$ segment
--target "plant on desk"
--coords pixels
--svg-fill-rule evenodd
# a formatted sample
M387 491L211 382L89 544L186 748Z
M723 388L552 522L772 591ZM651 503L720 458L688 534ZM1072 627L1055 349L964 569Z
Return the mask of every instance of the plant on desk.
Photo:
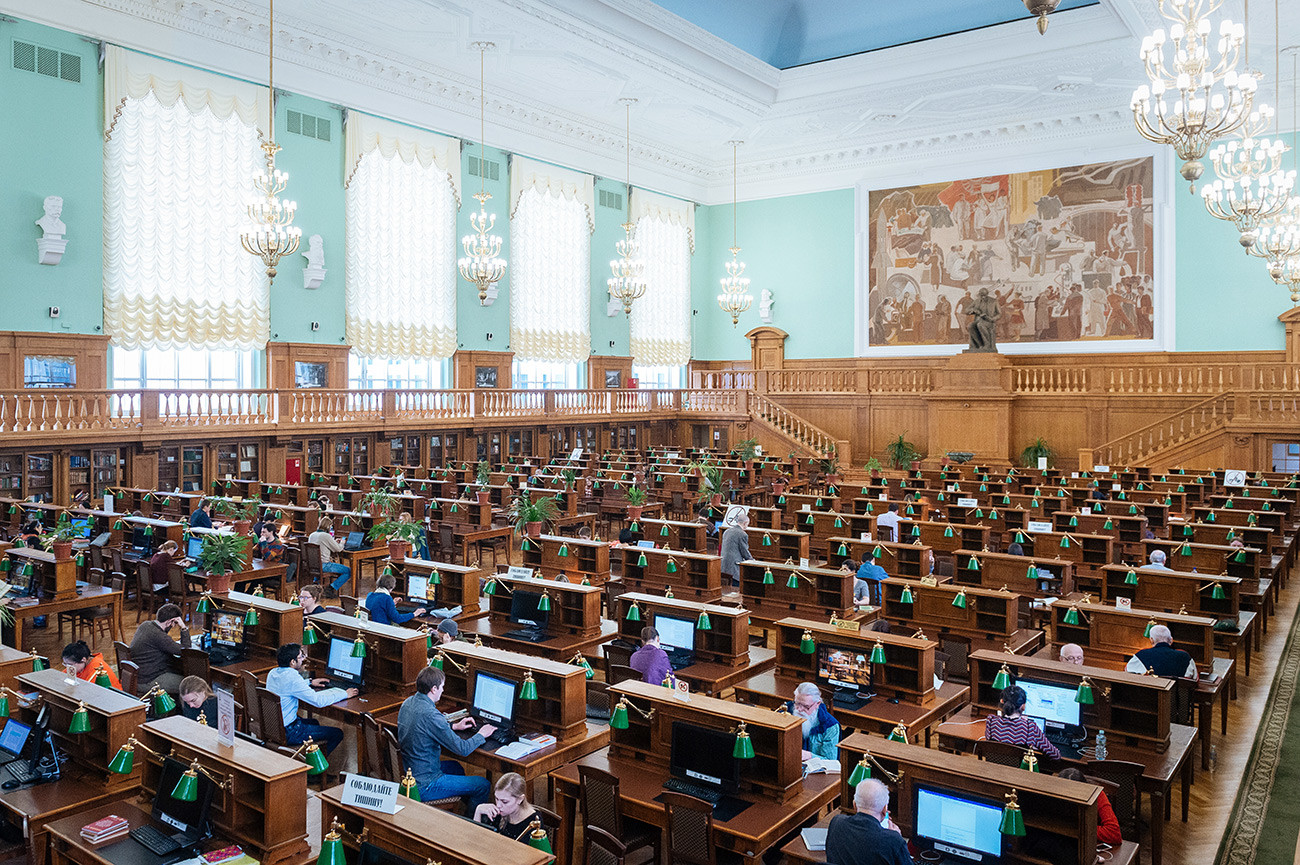
M477 488L477 499L480 504L489 504L491 499L490 491L486 488L489 486L491 471L490 465L486 460L482 460L477 463L475 481Z
M517 534L525 534L530 538L539 538L544 523L555 519L559 512L557 499L553 497L542 497L534 501L527 490L522 490L512 505L510 513Z
M380 538L385 538L389 548L389 557L392 562L398 562L406 558L410 550L418 548L419 542L425 529L423 525L412 522L405 523L392 519L376 524L369 530L368 537L372 542Z
M904 433L899 435L897 439L888 443L885 448L885 455L894 469L903 469L918 461L922 456L913 443L907 441Z
M633 484L626 490L625 495L628 505L628 516L630 521L635 522L640 519L642 510L648 499L647 491Z
M360 501L362 508L375 518L388 520L396 517L400 510L400 503L395 495L384 489L375 489L361 497Z
M204 534L198 558L198 564L209 575L208 588L215 593L223 593L230 590L230 574L244 570L247 566L247 558L251 544L251 538L247 535L214 532Z
M824 475L828 485L834 485L839 483L841 478L841 469L837 453L835 448L831 446L825 452L823 457L817 460L817 466Z
M1046 459L1050 462L1053 456L1053 451L1042 437L1038 437L1021 452L1021 460L1023 465L1028 468L1037 468L1039 458Z
M58 518L54 529L41 537L40 544L47 550L53 552L56 561L62 561L72 558L73 540L80 536L80 530L73 527L70 516L64 511Z
M242 535L248 535L251 531L252 524L258 517L263 504L260 499L252 497L237 500L233 498L222 497L214 500L214 508L217 512L230 517L235 523L235 533Z
M733 451L743 460L747 462L755 459L757 455L757 438L751 438L740 442L736 446Z
M721 505L724 474L722 468L717 462L706 460L693 462L688 466L696 475L702 479L700 503L708 502L716 506Z

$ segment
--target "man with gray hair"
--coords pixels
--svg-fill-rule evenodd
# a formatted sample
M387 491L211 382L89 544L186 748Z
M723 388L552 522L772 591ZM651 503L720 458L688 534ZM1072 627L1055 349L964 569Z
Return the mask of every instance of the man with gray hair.
M857 785L854 795L855 813L850 815L839 813L832 817L827 834L825 854L826 861L835 865L913 865L905 842L898 828L888 817L889 789L876 779L865 779Z
M1128 672L1142 674L1152 671L1159 677L1197 679L1196 665L1188 652L1174 647L1172 633L1167 626L1158 624L1151 627L1149 635L1152 646L1136 653L1125 666Z
M731 585L739 585L739 563L752 558L749 547L747 530L749 523L748 515L742 512L735 517L733 524L724 531L720 542L721 572Z
M1167 556L1165 551L1157 549L1151 552L1149 558L1149 563L1144 567L1154 570L1172 570L1166 566Z
M806 761L814 757L838 761L838 747L841 731L839 723L824 705L818 685L811 682L802 682L794 688L794 700L785 704L785 709L803 720L802 733L803 741L802 760Z

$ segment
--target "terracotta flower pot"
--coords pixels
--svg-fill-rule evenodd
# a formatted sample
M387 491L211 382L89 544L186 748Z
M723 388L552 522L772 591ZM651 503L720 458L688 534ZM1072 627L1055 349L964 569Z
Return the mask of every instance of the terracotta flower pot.
M628 505L627 508L628 517L630 521L636 521L640 520L643 509L643 506L636 506Z
M209 574L207 582L209 590L215 594L223 594L229 592L231 587L231 574L228 572L220 574Z
M833 485L840 485L842 476L838 474L826 474L826 483Z
M251 535L252 521L245 519L238 519L234 521L234 530L236 534L243 535Z
M399 563L406 559L410 548L409 542L402 540L389 539L388 544L389 554L390 560L394 563Z
M477 492L477 502L481 505L491 505L491 491L481 490Z
M786 483L782 482L772 482L772 489L773 493L779 495L784 493L786 489Z
M536 522L529 522L525 524L525 530L528 537L534 539L540 538L543 525L543 522L538 521Z
M70 541L57 541L52 544L52 552L56 561L64 561L72 558L73 543Z
M716 507L720 507L722 503L722 495L719 493L712 495L711 502L712 506Z

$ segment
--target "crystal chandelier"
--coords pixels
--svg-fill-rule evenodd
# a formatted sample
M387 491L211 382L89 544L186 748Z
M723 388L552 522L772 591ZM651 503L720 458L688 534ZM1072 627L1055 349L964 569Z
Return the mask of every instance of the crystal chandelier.
M275 93L273 81L274 17L274 0L270 0L268 67L269 113L268 136L262 143L266 167L254 176L253 185L257 195L248 205L247 211L251 224L242 231L240 238L243 248L264 263L269 281L273 282L279 261L285 256L292 255L299 247L302 232L300 227L292 225L297 205L294 201L280 199L279 195L287 186L288 174L276 168L275 157L281 149L274 139Z
M1137 87L1130 102L1137 131L1149 141L1171 145L1183 163L1180 172L1193 186L1205 168L1199 160L1215 140L1238 130L1249 118L1258 81L1253 72L1236 72L1238 51L1244 39L1244 27L1225 20L1221 23L1213 60L1210 49L1211 23L1205 16L1217 10L1223 0L1159 0L1160 11L1173 22L1167 37L1163 27L1143 39L1140 55L1152 84ZM1172 41L1171 64L1166 64L1165 41ZM1165 96L1176 96L1171 107Z
M480 305L486 306L489 291L504 275L508 263L499 254L503 238L491 233L495 222L495 214L487 214L484 204L493 197L485 191L485 171L484 167L485 145L484 55L486 51L495 47L495 43L480 41L471 44L480 51L480 192L472 196L479 202L480 210L469 217L475 233L465 235L461 240L465 255L457 261L461 278L477 286Z
M751 280L744 276L745 264L738 259L738 254L741 250L737 242L737 223L736 219L737 199L737 164L736 160L737 148L742 142L734 140L729 142L733 148L733 244L730 249L732 260L726 263L727 276L720 279L722 291L717 297L719 308L731 315L733 328L737 325L739 315L751 307L753 299L747 290Z
M1252 249L1258 239L1261 224L1286 210L1296 178L1296 172L1281 170L1281 160L1288 148L1283 142L1255 137L1266 130L1273 116L1273 109L1262 105L1242 128L1242 136L1218 145L1209 153L1217 178L1202 189L1201 193L1208 212L1215 218L1232 222L1240 232L1239 241L1246 250Z
M608 291L611 297L621 300L625 314L629 315L634 301L644 295L647 286L643 278L644 263L638 256L638 246L634 236L635 227L631 220L630 193L630 107L637 99L624 98L619 100L625 107L626 165L626 179L629 195L629 213L628 222L624 223L625 238L617 242L616 248L619 258L610 262L612 277L607 280Z

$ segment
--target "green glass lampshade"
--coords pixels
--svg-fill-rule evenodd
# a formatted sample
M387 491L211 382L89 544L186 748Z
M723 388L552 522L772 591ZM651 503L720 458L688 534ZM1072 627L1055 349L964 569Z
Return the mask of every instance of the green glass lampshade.
M167 715L175 709L177 704L170 694L159 688L153 699L154 714L159 717Z
M1224 504L1224 508L1233 508L1234 506L1232 499L1227 499Z
M342 526L349 526L351 522L350 516L344 515L342 519Z
M316 645L319 641L319 636L317 630L310 624L304 628L302 638L302 645L307 646Z
M1233 554L1232 559L1235 563L1243 563L1246 559L1246 555L1244 549L1239 550Z
M913 525L911 533L912 537L918 537L921 535L921 531L919 525Z
M101 668L94 678L95 684L104 687L111 687L111 680L107 671ZM4 705L0 705L0 714L2 716L7 714L7 696L4 699Z
M483 593L488 596L495 596L497 589L497 582L495 578L489 578L484 586Z
M629 527L632 532L639 532L640 528L637 521L633 521Z
M9 714L9 702L7 693L0 693L0 718L8 718Z
M989 518L996 521L999 517L996 508L991 510L989 514Z
M814 640L810 631L806 629L802 635L800 643L800 653L810 655L815 653L816 649Z
M786 497L782 494L778 499L778 504L786 504Z
M641 612L639 606L636 602L633 602L629 608L625 619L630 622L638 622L642 620Z
M1189 543L1184 543L1180 548L1180 555L1184 557L1190 557L1192 554L1192 550Z
M1247 521L1247 525L1252 526L1256 525L1258 521L1256 515L1252 513L1248 515Z
M5 572L9 572L12 567L12 562L7 558L2 559L4 560L0 560L0 573Z
M977 508L975 512L975 516L977 519L981 519L985 516L981 509Z
M851 788L856 788L859 783L872 777L872 771L868 758L864 755L862 759L856 764L848 779L848 783Z
M1023 770L1034 772L1039 772L1038 761L1032 751L1027 751L1022 760L1020 767Z
M1217 522L1214 512L1210 511L1206 518L1208 522Z
M666 524L661 527L660 537L669 537L669 528ZM567 551L563 554L567 555Z
M88 711L83 701L73 713L68 730L69 734L78 734L85 733L90 731L90 723Z
M196 606L196 612L200 614L208 614L212 609L212 605L206 593L200 597L200 601Z
M39 672L48 669L49 667L48 659L43 656L35 655L32 662L33 672Z
M536 701L538 698L537 686L531 671L527 671L520 690L519 699L525 701Z
M535 818L533 822L533 828L529 835L528 842L529 846L547 854L553 854L553 849L546 831L542 828L539 820Z
M392 576L394 572L393 571L391 564L385 565L382 576Z
M880 545L876 545L872 551L872 559L878 559L882 558L883 554L883 549Z
M559 549L558 554L561 557L569 557L569 551L567 543L563 543Z
M834 528L842 528L843 524L841 518L837 516L834 523ZM910 512L910 507L909 510Z
M870 659L870 664L886 664L885 650L881 641L877 640L871 652Z
M351 652L351 657L358 658L365 658L367 655L367 647L365 642L359 634L354 643Z
M1001 503L1004 505L1010 505L1011 501L1009 495L1004 495Z
M625 701L621 699L611 714L610 727L617 730L625 730L629 728L629 723L628 710Z
M1076 692L1075 698L1075 702L1086 705L1093 705L1095 702L1092 685L1088 677L1083 677Z
M1015 800L1013 791L1010 795L1010 800L1003 810L999 830L1001 834L1016 837L1023 837L1026 833L1022 812Z
M133 771L134 757L134 747L129 743L122 746L108 766L109 771L115 774L125 775L129 774Z
M967 606L967 597L964 589L958 592L954 597L951 605L960 609L965 609Z
M1138 578L1134 569L1130 569L1126 574L1124 581L1126 585L1138 585Z
M1213 600L1224 600L1226 597L1226 593L1221 583L1215 582L1213 586L1211 595Z
M771 535L765 532L762 538L762 546L769 547L773 544L770 536Z
M677 564L674 558L670 557L666 563L665 568L666 573L672 574L677 572L678 568Z
M1128 514L1133 515L1137 514L1138 510L1136 504L1132 504L1129 508Z
M1078 527L1078 521L1077 516L1071 516L1069 523L1069 527Z
M542 595L538 602L538 610L542 612L549 612L552 608L552 603L548 592L544 590Z
M641 553L638 558L637 563L638 566L643 567L647 566L648 562L646 555L643 553Z
M183 773L171 794L172 798L182 801L191 802L196 801L197 797L197 772L192 768Z
M342 839L337 832L332 831L323 838L320 852L316 861L316 865L346 865L346 861Z
M796 572L791 572L786 582L787 589L788 588L794 589L798 587L798 576Z
M1183 537L1190 537L1194 535L1194 528L1190 525L1184 525L1182 532Z
M742 721L737 732L733 749L733 758L738 759L754 759L755 753L752 741Z
M848 555L847 545L845 543L841 543L838 548L837 555L846 556Z
M820 497L816 499L815 503L818 508L824 507L823 506L823 501Z
M250 607L246 613L244 621L246 626L255 626L259 624L260 619L256 607Z
M944 532L944 538L950 538L954 536L954 532L952 526L946 526Z
M811 512L807 516L805 520L805 524L810 525L814 525L814 518Z
M1063 621L1067 625L1079 625L1079 614L1076 607L1072 606L1066 610Z
M711 630L711 620L707 611L701 611L696 623L697 630Z
M594 669L588 660L584 657L579 656L579 664L584 670L585 674L585 678L589 680L594 678Z
M967 570L974 571L980 571L980 564L976 556L972 555L969 560L967 566Z
M906 727L900 722L891 732L887 738L891 741L903 743L908 743L908 735Z
M321 774L327 770L329 764L326 756L313 741L306 748L303 755L304 760L309 767L308 775L313 776Z
M1006 664L1003 664L994 679L992 685L993 689L1000 691L1005 689L1011 685L1011 678L1009 669Z
M909 586L905 586L900 595L900 602L906 604L912 604L914 601L912 592Z
M1059 545L1062 548L1070 548L1070 541L1069 536L1063 535Z
M1150 619L1146 625L1144 631L1144 638L1149 638L1151 631L1157 624L1157 623L1154 619Z
M1027 568L1025 577L1030 580L1038 580L1038 571L1035 564L1030 564Z

